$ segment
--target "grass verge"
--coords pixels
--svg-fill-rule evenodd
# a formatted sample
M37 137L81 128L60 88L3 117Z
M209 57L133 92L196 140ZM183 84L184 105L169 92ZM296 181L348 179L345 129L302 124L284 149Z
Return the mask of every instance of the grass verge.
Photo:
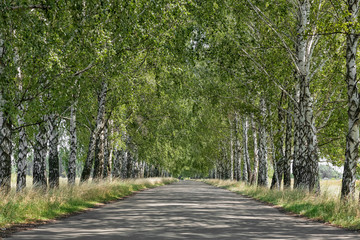
M45 221L76 212L81 211L99 204L122 198L131 194L137 191L172 183L177 180L170 178L150 178L146 179L116 180L111 182L107 181L103 181L96 183L86 183L70 187L66 185L62 185L56 189L46 191L42 191L38 189L27 188L21 193L12 192L6 196L0 195L0 230L4 230L12 225L17 224L32 223L38 221Z
M234 181L214 180L204 180L204 182L222 188L265 202L278 206L284 209L285 211L297 214L317 221L326 222L336 226L352 230L360 230L360 206L358 201L354 201L344 202L339 199L339 197L326 191L324 191L319 195L310 194L306 192L297 190L286 190L282 191L247 185L243 183Z

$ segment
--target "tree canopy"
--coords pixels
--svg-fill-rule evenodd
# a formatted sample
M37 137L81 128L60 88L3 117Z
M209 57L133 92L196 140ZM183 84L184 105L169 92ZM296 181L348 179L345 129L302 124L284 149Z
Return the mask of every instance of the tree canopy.
M346 197L354 193L355 170L357 166L359 135L358 123L359 101L356 76L358 29L358 1L336 2L322 0L258 1L211 0L153 1L134 0L130 1L3 1L0 5L0 187L8 191L11 164L21 176L24 160L29 167L33 165L34 176L42 172L59 172L56 160L45 161L48 151L57 157L57 146L67 153L65 171L73 177L76 167L83 180L93 177L110 175L126 177L157 174L180 176L230 178L254 183L272 177L272 187L289 184L291 166L295 181L294 187L317 191L319 184L319 159L325 159L338 167L345 165L342 195ZM25 158L35 156L32 165ZM125 168L133 173L120 174ZM60 138L64 141L51 141Z

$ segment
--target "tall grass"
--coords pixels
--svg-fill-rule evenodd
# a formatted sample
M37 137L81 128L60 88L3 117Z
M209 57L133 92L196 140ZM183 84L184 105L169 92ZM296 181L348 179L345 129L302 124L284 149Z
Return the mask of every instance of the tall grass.
M282 191L247 185L243 183L233 181L215 180L205 180L206 183L248 196L258 200L279 206L289 212L295 213L312 219L330 223L337 226L354 230L360 230L360 206L358 201L351 201L347 202L341 201L338 194L334 194L326 190L319 195L311 194L303 191L295 190L286 190ZM333 187L337 189L336 186Z
M51 190L45 191L39 189L28 187L22 193L17 193L13 190L9 195L0 195L0 228L8 227L14 224L33 222L39 220L47 220L95 206L96 204L118 199L131 194L136 191L171 183L176 180L169 178L150 178L148 179L116 180L112 181L102 181L95 183L86 183L70 187L65 184L61 184L59 188Z

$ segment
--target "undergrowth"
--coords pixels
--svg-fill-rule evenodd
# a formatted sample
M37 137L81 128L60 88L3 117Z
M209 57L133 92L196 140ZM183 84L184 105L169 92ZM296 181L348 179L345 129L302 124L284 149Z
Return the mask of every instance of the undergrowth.
M0 228L8 227L14 224L28 223L40 220L48 220L92 207L98 204L118 199L131 194L136 191L141 190L171 183L176 179L166 178L150 178L148 179L116 180L112 181L102 181L95 183L86 183L79 185L69 186L65 184L56 189L45 191L34 188L27 188L21 193L12 192L5 196L0 194Z
M338 196L325 191L318 195L311 194L300 190L272 190L262 187L250 186L240 182L226 180L203 180L207 183L219 187L224 188L237 193L251 197L258 200L282 207L286 211L298 214L312 219L330 223L334 225L353 230L360 230L360 206L358 201L351 201L345 202L340 200Z

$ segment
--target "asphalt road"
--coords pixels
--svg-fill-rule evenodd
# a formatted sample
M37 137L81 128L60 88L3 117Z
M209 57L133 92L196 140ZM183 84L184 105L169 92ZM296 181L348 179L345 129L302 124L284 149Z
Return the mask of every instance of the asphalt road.
M44 225L35 229L16 233L10 239L45 239L49 240L64 239L122 239L129 239L133 240L142 239L215 239L219 240L228 239L325 239L329 240L336 239L360 239L360 234L314 222L304 219L283 214L277 209L228 191L210 186L203 183L191 181L182 181L177 183L141 192L130 198L110 204L98 209L64 219L51 224Z

